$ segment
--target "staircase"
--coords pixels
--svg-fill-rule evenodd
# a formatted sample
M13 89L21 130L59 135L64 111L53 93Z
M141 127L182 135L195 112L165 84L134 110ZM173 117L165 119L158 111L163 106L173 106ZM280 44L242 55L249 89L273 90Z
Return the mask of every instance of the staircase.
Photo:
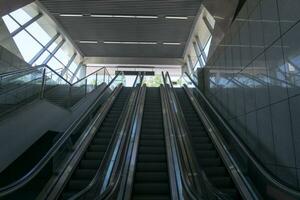
M171 199L168 172L167 159L165 141L163 123L161 103L160 92L159 88L146 88L146 94L145 103L139 145L138 154L135 173L133 189L132 194L132 199L137 200L164 200Z

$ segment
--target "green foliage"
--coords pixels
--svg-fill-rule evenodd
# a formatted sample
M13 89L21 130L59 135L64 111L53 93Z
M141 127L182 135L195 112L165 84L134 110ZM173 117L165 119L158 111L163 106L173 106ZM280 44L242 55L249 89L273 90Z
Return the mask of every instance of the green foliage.
M160 75L156 75L150 78L147 79L149 80L145 80L144 83L149 87L159 87L162 83L161 77Z

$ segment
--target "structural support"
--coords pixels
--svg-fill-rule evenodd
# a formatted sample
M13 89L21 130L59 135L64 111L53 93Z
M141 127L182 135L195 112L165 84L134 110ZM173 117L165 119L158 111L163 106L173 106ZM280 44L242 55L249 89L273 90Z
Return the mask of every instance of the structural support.
M76 75L79 71L82 66L83 66L82 61L78 66L74 72L74 73L71 79L70 80L71 84L72 83L74 79L76 76Z
M64 38L51 53L45 60L43 63L43 64L47 64L55 54L61 47L63 45L65 41Z
M67 71L68 71L70 66L74 60L77 55L77 53L74 53L73 55L68 62L64 69L62 70L61 75L62 76L64 76Z
M41 17L42 17L42 13L40 13L34 17L23 25L16 30L11 33L11 37L13 37L23 30L36 21ZM10 14L9 16L15 21L15 20Z
M187 65L189 72L189 74L193 74L193 64L191 58L191 57L192 56L188 55L188 61Z
M205 55L204 51L204 47L202 45L198 36L196 36L195 39L197 46L198 46L202 56L205 62L207 62L207 55Z
M32 58L29 62L30 65L34 64L35 61L38 60L39 57L49 48L60 35L61 34L57 33L42 49Z
M193 46L197 56L198 62L200 63L201 67L204 67L205 63L203 63L202 59L199 57L203 56L201 54L201 52L199 48L196 43L197 42L193 42Z

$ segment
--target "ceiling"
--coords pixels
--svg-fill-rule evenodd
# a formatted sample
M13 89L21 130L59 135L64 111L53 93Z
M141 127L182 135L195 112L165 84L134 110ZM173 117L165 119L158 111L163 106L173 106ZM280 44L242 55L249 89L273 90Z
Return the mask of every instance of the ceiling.
M192 27L194 19L201 4L201 0L100 0L39 0L43 5L56 19L70 36L77 44L84 56L91 57L137 57L160 58L181 58ZM106 43L111 41L116 42L152 42L150 43L134 44ZM189 17L186 19L167 19L166 16L177 17ZM157 16L157 18L138 18L135 16ZM67 14L84 15L82 16L61 16L61 14ZM107 15L122 15L123 17L107 17ZM80 43L80 41L93 41L98 43ZM93 15L106 15L106 17L93 17ZM162 44L164 43L181 43L176 45ZM131 17L133 18L125 18L123 16Z

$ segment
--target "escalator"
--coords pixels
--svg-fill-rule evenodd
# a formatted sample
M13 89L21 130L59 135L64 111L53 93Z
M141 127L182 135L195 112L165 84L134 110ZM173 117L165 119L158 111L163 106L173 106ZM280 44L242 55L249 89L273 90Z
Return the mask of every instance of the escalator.
M104 120L96 134L92 140L82 158L79 162L71 177L63 190L61 194L60 199L67 199L86 187L94 176L95 176L96 172L99 167L110 142L115 129L119 118L124 107L129 97L132 90L131 88L124 88L120 92L106 116Z
M188 127L191 138L191 142L194 150L196 151L195 153L198 162L212 184L223 193L228 195L234 199L242 199L231 178L225 166L214 145L206 131L204 126L196 112L191 102L185 92L183 88L176 88L175 90Z
M168 170L167 157L165 142L164 129L162 111L160 93L160 88L146 88L146 94L145 101L139 145L137 159L136 168L134 178L132 195L132 199L137 200L160 200L171 199Z

